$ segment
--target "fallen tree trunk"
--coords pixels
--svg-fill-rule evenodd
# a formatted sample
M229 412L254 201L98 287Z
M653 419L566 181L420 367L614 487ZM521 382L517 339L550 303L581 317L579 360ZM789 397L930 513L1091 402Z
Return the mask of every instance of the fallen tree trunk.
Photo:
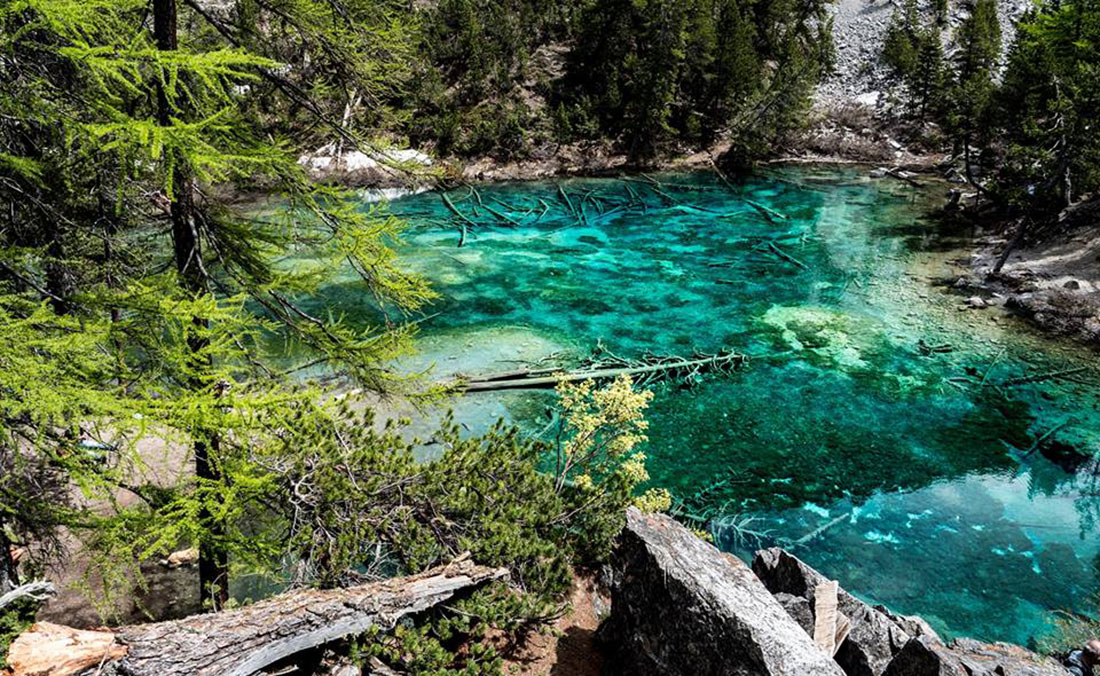
M465 590L506 576L506 570L481 567L464 560L420 574L346 589L293 591L238 610L194 616L180 620L122 627L113 631L113 642L90 641L98 660L104 655L119 676L249 676L270 665L301 652L340 639L360 634L372 628L391 630L401 618L427 610ZM38 672L18 671L19 663L34 664L42 659L42 641L34 636L36 625L15 640L8 655L16 676ZM75 672L48 672L53 676Z
M770 223L774 225L778 225L780 221L784 221L789 220L787 216L776 210L754 201L746 199L745 202L760 214Z
M922 185L917 180L902 172L900 168L895 167L893 168L885 168L884 173L896 179L910 184L915 187L919 187Z
M560 370L550 375L542 375L551 369L526 372L522 371L486 375L459 379L458 383L448 383L469 392L509 389L529 389L554 387L562 382L592 381L607 381L622 375L646 375L663 373L697 375L710 371L729 372L743 365L747 360L747 356L734 352L721 352L716 354L694 359L675 359L635 366L618 366L606 368L587 368L571 371Z

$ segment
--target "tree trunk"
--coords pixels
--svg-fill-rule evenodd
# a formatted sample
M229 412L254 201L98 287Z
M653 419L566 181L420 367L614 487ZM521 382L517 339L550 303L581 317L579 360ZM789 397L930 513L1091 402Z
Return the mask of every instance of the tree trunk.
M206 292L206 283L202 260L202 248L196 218L192 172L183 158L176 157L172 179L173 192L170 203L174 257L181 286L192 294L197 295ZM216 608L223 608L228 600L228 555L219 547L211 547L210 542L199 542L199 577L204 601L211 601ZM154 35L158 49L164 51L175 51L178 47L177 8L176 0L154 0ZM220 480L220 472L211 458L211 451L216 451L218 446L217 430L198 430L194 435L195 475L200 480ZM209 359L201 355L209 344L202 334L207 327L206 319L195 317L193 321L196 331L188 341L190 350L197 363ZM158 86L158 123L163 126L170 126L173 115L173 104L163 86ZM208 511L204 510L198 517L209 526L210 539L217 540L225 532ZM191 384L195 389L205 386L197 377ZM195 364L201 369L211 365L207 362Z
M1026 216L1021 218L1020 222L1012 238L1006 245L1000 256L998 258L992 270L991 274L995 275L1000 274L1003 267L1007 262L1012 252L1022 243L1030 218Z
M64 249L62 243L62 234L59 227L55 225L50 230L50 239L46 252L48 257L45 264L46 282L46 287L51 295L50 301L56 314L61 315L68 314L71 310L69 300L74 294L74 282L72 272L64 263Z
M423 612L465 591L506 576L508 571L478 566L467 560L458 562L417 575L339 590L306 590L287 593L238 610L192 616L182 620L121 627L108 636L107 647L99 640L86 642L94 665L109 654L113 669L107 672L127 676L249 676L268 666L330 642L361 634L374 627L388 632L404 617ZM14 665L43 662L44 653L53 645L76 664L77 641L54 639L68 628L42 623L21 634L12 645L8 660ZM57 676L80 672L50 672Z
M0 519L0 595L7 593L19 585L19 579L15 561L12 555L12 545L4 531L4 522Z

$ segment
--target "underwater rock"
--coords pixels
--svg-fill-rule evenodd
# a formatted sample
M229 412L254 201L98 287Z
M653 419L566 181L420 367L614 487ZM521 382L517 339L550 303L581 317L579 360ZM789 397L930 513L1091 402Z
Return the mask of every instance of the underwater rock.
M1100 438L1089 430L1072 428L1062 429L1041 440L1039 444L1039 451L1043 456L1068 473L1077 473L1098 456L1100 449Z
M904 629L885 615L841 589L838 595L838 610L852 621L851 632L834 657L848 676L880 676L893 658L911 638ZM815 588L828 578L789 553L777 548L757 552L751 568L772 594L786 593L812 600Z
M894 659L887 668L884 676L1067 676L1068 672L1054 659L1036 654L1021 647L1003 643L988 644L970 639L957 639L948 647L927 637L918 637L911 640Z
M792 619L743 562L705 542L671 518L663 515L645 515L631 508L614 557L615 583L612 588L612 613L599 632L612 654L608 662L613 673L636 676L669 674L760 676L841 676L841 669L815 646L809 635Z

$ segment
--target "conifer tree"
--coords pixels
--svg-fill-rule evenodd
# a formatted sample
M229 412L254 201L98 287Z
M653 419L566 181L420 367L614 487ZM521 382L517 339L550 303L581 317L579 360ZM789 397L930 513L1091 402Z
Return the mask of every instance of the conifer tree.
M1028 202L1029 207L1040 212L1059 209L1100 187L1100 134L1096 133L1095 111L1100 110L1100 6L1094 0L1068 0L1043 5L1021 19L997 100L999 123L1007 134L1009 149L1001 179L1009 200Z
M919 56L919 42L920 24L916 0L907 0L900 12L895 8L885 34L882 51L882 59L890 68L895 76L903 80L910 78L917 68Z
M938 116L943 106L948 74L945 66L942 39L938 26L932 25L921 31L919 36L916 64L909 78L909 84L916 110L918 119L923 120Z
M351 64L333 68L345 89L379 96L379 76L400 71L384 61L405 52L399 45L357 63L356 55L380 45L353 17L378 12L394 14L384 2L313 3L306 0L273 6L243 0L226 10L180 0L69 3L62 0L9 1L0 12L4 27L3 48L11 57L4 74L11 83L0 104L14 114L4 117L4 200L14 205L34 195L33 210L21 206L2 261L12 289L38 291L67 312L78 297L82 314L97 320L106 315L125 320L117 328L117 357L143 372L156 370L167 393L210 413L246 368L251 379L278 378L267 347L250 326L262 326L314 350L316 358L340 365L371 388L382 389L390 380L380 362L403 349L406 332L390 321L367 331L307 313L294 299L316 285L325 270L303 274L274 267L273 253L295 246L312 246L327 269L346 264L358 272L379 309L415 310L429 295L424 283L398 269L387 243L400 227L392 218L358 210L339 190L312 185L279 135L289 129L271 123L269 111L306 107L316 120L349 142L361 142L330 113L337 96L262 53L289 53L286 43L249 50L261 40L278 41L280 31L295 33L298 47L323 59L347 57ZM183 418L166 414L192 443L196 486L224 484L217 414ZM227 553L221 545L224 523L214 510L200 510L204 531L197 532L204 589L224 602ZM283 220L259 220L217 197L233 186L262 185L285 196L287 207ZM167 216L167 241L139 253L131 228L143 229ZM126 249L132 265L114 267L107 275L76 275L98 258L116 258ZM171 312L151 306L135 287L144 286L176 303ZM90 184L114 191L113 200L82 198L80 187ZM165 330L181 337L170 360L164 355ZM52 219L37 228L28 226L23 214L31 210ZM160 274L160 251L168 250L173 273ZM104 224L70 208L76 204L92 214L112 214ZM261 35L243 28L262 18L270 32ZM121 214L138 214L129 229L120 230ZM241 298L247 297L258 311L249 321ZM93 237L103 242L101 251L89 251L86 242ZM177 313L188 306L195 312L182 323ZM141 21L151 8L151 25Z
M599 121L600 131L618 139L635 161L645 162L677 142L707 143L718 135L731 140L739 157L753 158L767 151L778 134L797 125L808 108L813 86L831 65L831 34L823 3L747 3L736 0L695 0L687 2L596 0L583 11L561 96Z
M984 141L983 134L989 130L990 106L994 89L994 80L1001 48L1001 34L996 12L996 0L975 0L969 14L957 30L954 38L956 46L953 65L954 77L950 95L951 101L948 121L957 149L963 156L968 181L980 190L985 189L973 176L972 148Z

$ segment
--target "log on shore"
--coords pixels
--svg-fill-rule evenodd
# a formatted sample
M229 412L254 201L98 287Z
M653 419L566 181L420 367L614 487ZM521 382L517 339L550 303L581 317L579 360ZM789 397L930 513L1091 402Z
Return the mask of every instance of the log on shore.
M80 674L102 672L101 667L120 659L126 655L126 647L120 644L111 631L99 631L81 630L48 622L38 622L17 637L10 647L7 662L13 676L73 676Z
M268 666L306 650L361 633L375 627L390 631L403 617L423 612L466 590L506 576L508 571L478 566L469 561L460 561L416 575L344 589L294 591L237 610L194 616L180 620L122 627L113 631L113 642L89 641L100 656L107 656L113 673L123 676L249 676ZM14 641L8 660L14 664L37 656L27 652L39 649L33 638L37 625ZM48 672L53 676L65 676L71 672Z

